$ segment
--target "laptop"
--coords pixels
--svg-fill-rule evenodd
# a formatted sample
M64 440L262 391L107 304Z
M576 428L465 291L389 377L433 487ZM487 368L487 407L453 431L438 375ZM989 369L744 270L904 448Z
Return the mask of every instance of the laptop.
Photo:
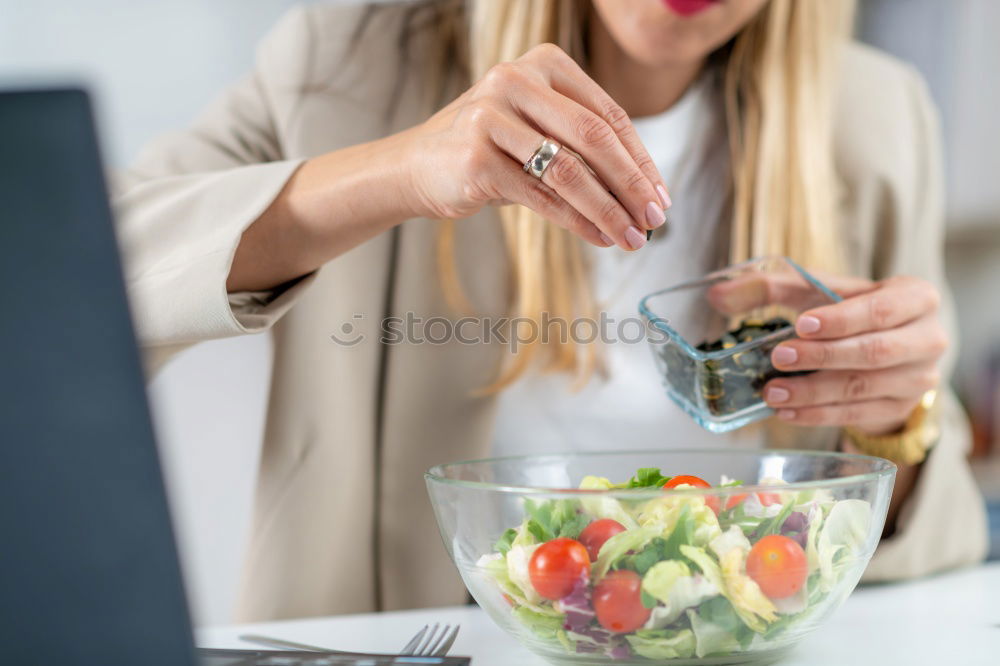
M468 658L412 659L391 657L339 657L323 653L241 650L196 650L145 391L144 378L132 329L89 99L82 89L0 91L0 482L0 663L54 666L223 666L278 664L469 664Z

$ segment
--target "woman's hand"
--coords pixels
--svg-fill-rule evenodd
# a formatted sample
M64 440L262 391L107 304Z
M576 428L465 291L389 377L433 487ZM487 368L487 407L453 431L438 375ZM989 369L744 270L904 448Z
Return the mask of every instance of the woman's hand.
M800 338L783 343L772 352L772 364L781 371L818 370L806 376L776 378L765 385L764 396L768 404L776 409L778 417L791 423L810 426L853 426L874 435L891 433L900 429L925 392L937 386L940 378L936 364L948 345L947 335L938 317L940 295L932 284L914 277L893 277L847 293L843 302L806 311L796 320L796 332Z
M469 216L488 204L520 203L600 248L616 244L624 249L636 250L646 243L646 230L662 226L670 201L665 186L625 112L565 53L551 43L536 47L515 61L497 65L460 97L422 124L404 132L402 164L409 175L410 207L415 215L436 218L459 218ZM525 172L522 167L548 136L563 146L540 179Z
M549 44L536 47L516 61L496 66L455 101L418 126L381 139L333 151L306 161L260 217L243 234L226 284L229 291L269 289L317 269L326 262L413 217L459 218L471 215L487 204L521 203L597 246L637 249L646 243L646 231L662 225L670 203L667 190L625 112L559 48ZM523 166L548 137L563 145L540 179L524 172Z

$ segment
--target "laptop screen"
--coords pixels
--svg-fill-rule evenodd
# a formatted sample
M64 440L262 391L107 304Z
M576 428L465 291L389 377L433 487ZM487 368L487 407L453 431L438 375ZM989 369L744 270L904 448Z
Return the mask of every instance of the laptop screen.
M0 476L0 662L15 663L187 666L194 664L191 629L147 405L142 373L132 331L89 102L80 90L0 92Z

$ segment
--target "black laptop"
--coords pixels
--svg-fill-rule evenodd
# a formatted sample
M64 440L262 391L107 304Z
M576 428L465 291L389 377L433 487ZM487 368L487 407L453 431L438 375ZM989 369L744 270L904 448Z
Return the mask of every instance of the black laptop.
M428 659L339 657L323 653L219 650L195 650L179 564L146 399L144 380L133 334L88 96L79 89L0 92L0 531L0 664L57 666L171 666L267 664L469 664L466 658Z

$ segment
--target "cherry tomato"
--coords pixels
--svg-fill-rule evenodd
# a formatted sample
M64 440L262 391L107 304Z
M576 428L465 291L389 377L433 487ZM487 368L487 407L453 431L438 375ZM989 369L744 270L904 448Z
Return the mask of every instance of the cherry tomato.
M758 585L767 597L774 599L788 598L798 592L806 581L807 573L807 563L806 556L801 546L795 541L788 537L780 535L769 535L762 538L752 546L747 558L746 565L747 573Z
M641 578L636 572L624 569L611 572L594 587L593 604L598 621L605 629L617 633L626 633L634 631L643 626L650 617L651 610L644 607L641 600Z
M777 493L765 492L757 492L757 498L763 506L768 506L782 503L780 497Z
M664 486L665 489L671 489L683 484L689 485L698 488L708 488L712 487L709 483L699 477L690 475L679 475L671 478Z
M759 502L764 506L768 506L781 503L781 499L776 493L766 492L759 492L755 494ZM743 493L730 496L725 508L729 511L748 498L748 494Z
M748 494L744 493L740 494L737 494L730 496L726 504L726 510L730 510L734 508L742 502L748 497Z
M590 561L586 548L578 541L567 538L558 538L547 542L538 547L533 554L529 563L529 577L535 589L541 596L550 600L561 600L570 594L581 577L589 573Z
M689 485L698 488L711 488L710 484L699 477L691 475L680 475L671 478L664 486L665 489L671 489L683 484ZM719 498L715 496L705 496L705 503L717 516L720 510L720 505Z
M582 531L579 536L579 540L585 547L589 556L591 561L596 561L601 548L608 539L615 535L625 531L625 527L618 522L612 519L599 519L588 524Z

